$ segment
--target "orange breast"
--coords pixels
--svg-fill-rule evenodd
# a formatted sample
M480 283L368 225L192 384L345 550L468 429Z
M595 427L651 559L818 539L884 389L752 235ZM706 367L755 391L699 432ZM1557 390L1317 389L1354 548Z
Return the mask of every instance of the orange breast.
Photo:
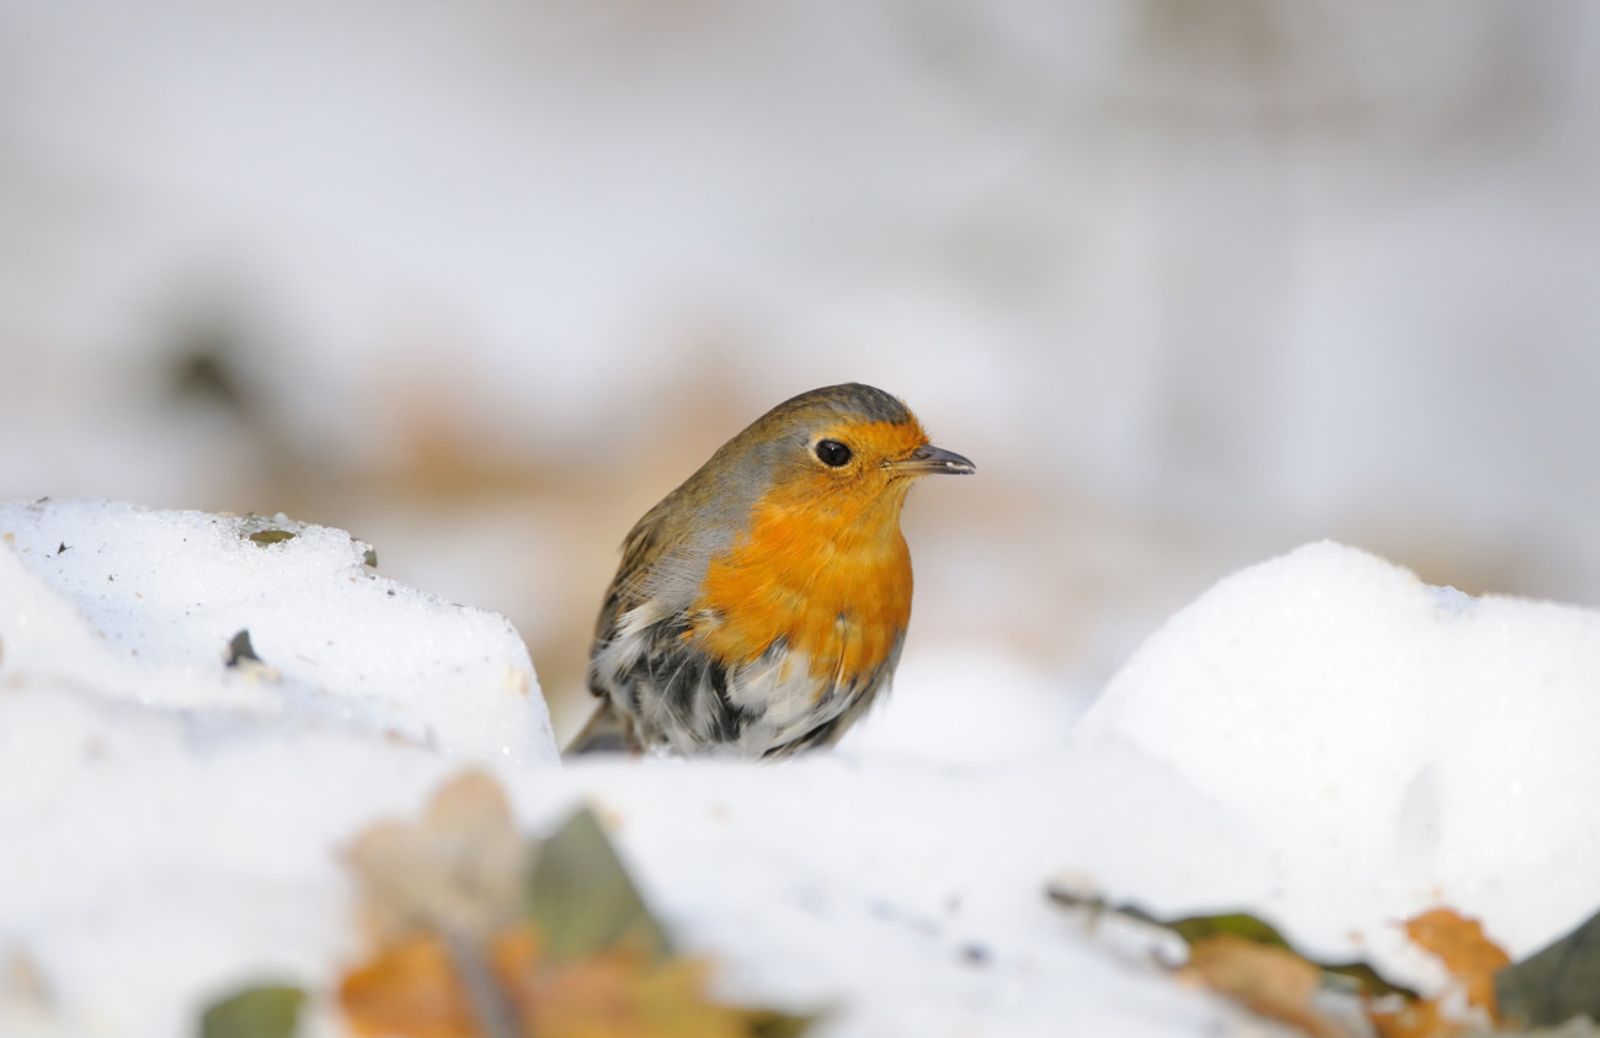
M804 653L815 678L865 674L884 662L909 621L912 587L909 553L898 525L904 489L866 499L826 500L804 494L770 494L756 508L748 534L709 567L696 612L705 619L688 635L728 664L751 662L762 655L776 639L784 638L791 649Z

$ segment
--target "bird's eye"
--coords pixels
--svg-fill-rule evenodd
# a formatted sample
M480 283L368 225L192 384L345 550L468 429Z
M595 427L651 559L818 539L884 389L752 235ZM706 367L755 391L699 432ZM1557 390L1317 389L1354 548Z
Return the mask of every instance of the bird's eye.
M823 463L831 467L841 467L847 464L853 456L850 447L836 440L825 439L818 442L814 449L817 456Z

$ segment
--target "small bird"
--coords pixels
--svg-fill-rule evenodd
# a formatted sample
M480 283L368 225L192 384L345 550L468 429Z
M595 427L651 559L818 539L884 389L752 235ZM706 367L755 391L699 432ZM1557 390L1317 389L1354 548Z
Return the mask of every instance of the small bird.
M626 538L621 564L601 606L588 671L589 688L603 702L569 753L607 749L776 758L833 744L887 686L898 661L911 610L912 578L909 552L898 523L908 490L917 478L931 474L971 474L976 468L966 457L931 445L919 421L899 399L873 386L851 383L815 389L779 404L721 447L700 469L643 516Z

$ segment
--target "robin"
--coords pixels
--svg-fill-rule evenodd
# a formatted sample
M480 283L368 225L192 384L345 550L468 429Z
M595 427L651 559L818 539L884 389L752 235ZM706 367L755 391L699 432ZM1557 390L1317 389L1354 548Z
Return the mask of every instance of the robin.
M844 384L811 390L778 405L721 447L700 469L643 516L625 539L622 562L600 609L588 672L589 688L603 702L570 751L657 749L687 755L784 756L835 743L888 684L899 657L910 613L913 571L898 521L908 490L919 476L974 473L972 461L931 444L915 416L894 395L864 384Z

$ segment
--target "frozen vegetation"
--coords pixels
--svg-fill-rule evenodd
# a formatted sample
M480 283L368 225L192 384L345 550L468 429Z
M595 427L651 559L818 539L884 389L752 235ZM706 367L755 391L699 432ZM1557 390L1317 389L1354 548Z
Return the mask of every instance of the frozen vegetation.
M1261 1034L1259 1021L1166 975L1147 956L1149 938L1052 907L1043 894L1052 881L1167 911L1252 907L1319 952L1362 956L1423 989L1441 982L1437 966L1401 941L1396 921L1442 902L1475 914L1516 955L1535 948L1591 912L1600 857L1600 823L1579 791L1600 788L1600 766L1587 744L1600 722L1600 615L1579 609L1428 588L1404 570L1356 550L1320 543L1227 577L1152 636L1079 719L1076 697L1010 662L926 648L905 663L894 697L836 752L778 766L650 760L559 764L523 642L504 620L384 580L364 545L339 531L277 519L157 512L90 501L0 506L0 967L34 979L0 985L0 1034L137 1036L188 1034L201 1004L240 983L273 977L324 989L356 953L350 886L338 850L376 817L414 814L430 789L470 762L494 771L529 829L546 828L580 799L595 803L660 917L689 949L715 957L723 996L831 1012L820 1033L833 1037ZM324 1003L312 1033L340 1033Z

